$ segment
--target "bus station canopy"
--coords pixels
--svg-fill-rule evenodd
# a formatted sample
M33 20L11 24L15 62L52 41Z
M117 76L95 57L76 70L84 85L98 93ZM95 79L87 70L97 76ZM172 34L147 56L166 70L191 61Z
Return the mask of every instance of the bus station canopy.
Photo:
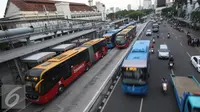
M147 60L124 60L123 65L122 63L122 67L133 67L142 68L147 67Z
M65 51L73 48L77 45L73 44L63 44L56 46L51 49L54 51Z
M22 61L30 63L39 63L44 61L56 55L56 53L54 52L40 52L35 54L34 54L26 57L22 59Z

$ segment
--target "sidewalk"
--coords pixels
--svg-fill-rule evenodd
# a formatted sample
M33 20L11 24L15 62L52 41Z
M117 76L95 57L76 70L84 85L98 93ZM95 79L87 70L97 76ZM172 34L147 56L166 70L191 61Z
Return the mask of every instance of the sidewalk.
M200 38L200 31L195 31L192 29L187 28L183 27L182 27L184 30L184 32L186 35L189 30L191 36L196 38Z

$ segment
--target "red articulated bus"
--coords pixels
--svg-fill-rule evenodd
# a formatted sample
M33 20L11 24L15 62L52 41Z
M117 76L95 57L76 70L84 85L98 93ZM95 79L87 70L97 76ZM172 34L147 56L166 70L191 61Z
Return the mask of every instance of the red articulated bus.
M118 33L116 37L115 43L117 48L127 48L132 41L136 35L136 26L130 26L126 28Z
M83 74L86 70L87 72L94 62L96 62L104 56L107 52L107 46L106 41L104 38L96 39L95 39L85 43L81 46L65 52L51 59L50 59L43 63L31 69L27 74L25 78L26 86L26 97L29 101L40 104L44 104L48 102L58 94L63 92L65 87L67 86L80 76L82 74Z

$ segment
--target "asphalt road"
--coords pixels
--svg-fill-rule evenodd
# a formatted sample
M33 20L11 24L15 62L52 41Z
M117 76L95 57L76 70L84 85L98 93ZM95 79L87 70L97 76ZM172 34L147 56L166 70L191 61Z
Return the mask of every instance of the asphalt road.
M155 52L156 53L151 55L151 69L149 81L149 94L143 97L141 96L128 95L123 93L121 87L121 85L120 80L117 84L106 105L103 110L103 112L178 112L178 105L177 105L173 90L172 91L171 80L169 74L173 74L181 76L193 75L198 79L196 80L200 81L200 75L194 68L190 62L190 56L200 54L200 49L198 48L194 48L187 45L187 39L185 34L177 31L173 29L168 25L164 26L162 23L160 26L160 31L159 33L160 37L158 40L156 37L155 50L154 48ZM157 54L157 50L160 44L167 44L175 60L175 66L173 70L169 70L168 67L168 61L166 60L162 60L158 59ZM167 77L169 81L170 85L168 87L168 91L167 95L164 95L161 91L161 78L163 77ZM146 29L143 33L141 39L144 40L148 39L149 40L153 37L151 36L146 36L145 33L147 29L152 27L152 24L149 24ZM168 39L167 38L167 33L170 32L172 38Z

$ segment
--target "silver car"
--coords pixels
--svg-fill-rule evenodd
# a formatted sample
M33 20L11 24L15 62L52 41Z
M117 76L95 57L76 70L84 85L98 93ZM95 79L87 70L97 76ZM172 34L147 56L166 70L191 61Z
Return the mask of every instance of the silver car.
M146 36L151 36L152 34L152 33L151 29L148 29L146 33Z
M159 49L158 52L158 58L164 58L168 59L170 55L170 51L167 46L166 44L161 44Z

